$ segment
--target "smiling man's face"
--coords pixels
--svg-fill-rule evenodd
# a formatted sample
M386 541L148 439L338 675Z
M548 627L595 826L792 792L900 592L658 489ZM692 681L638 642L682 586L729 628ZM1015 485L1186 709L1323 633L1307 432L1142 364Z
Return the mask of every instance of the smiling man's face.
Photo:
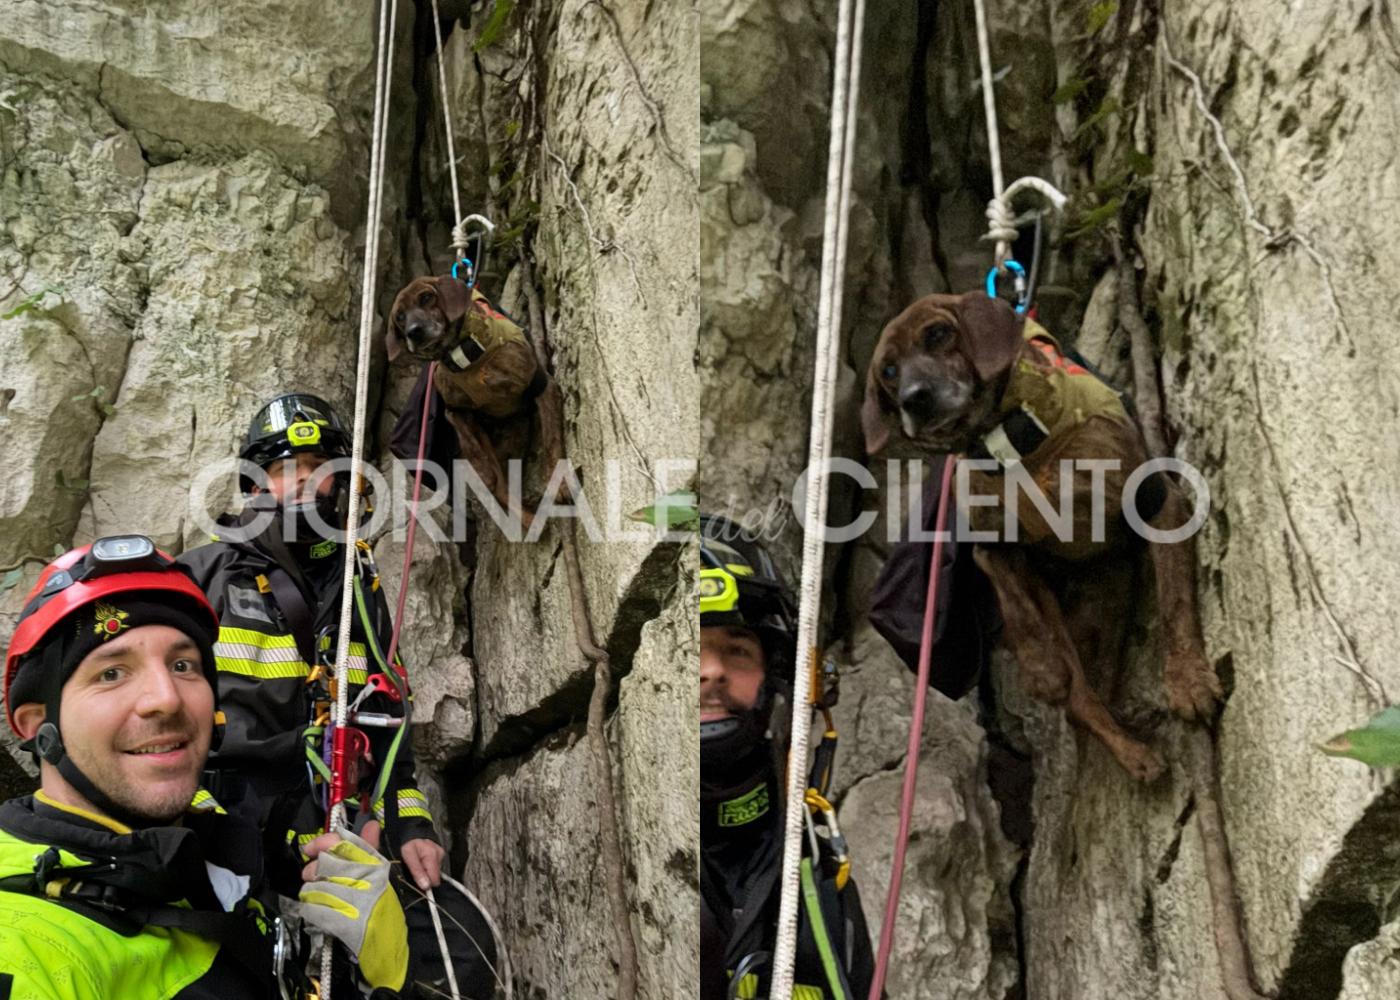
M117 804L135 814L156 821L168 821L184 813L197 789L209 751L213 727L214 691L203 673L200 650L186 634L165 624L135 627L88 653L65 684L61 696L60 727L67 755L92 783ZM91 808L46 761L43 780L45 793L70 805ZM43 721L44 707L31 703L16 709L16 725L27 738Z
M734 716L756 705L765 677L765 666L763 650L757 635L749 629L732 626L711 626L701 628L700 669L700 722L711 722Z

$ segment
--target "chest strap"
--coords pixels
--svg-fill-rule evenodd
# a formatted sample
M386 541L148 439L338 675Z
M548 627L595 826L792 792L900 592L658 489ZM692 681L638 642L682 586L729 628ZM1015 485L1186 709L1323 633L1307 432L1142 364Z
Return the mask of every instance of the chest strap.
M1007 416L996 428L986 434L968 450L968 457L976 459L994 458L1004 469L1018 463L1029 456L1049 438L1050 434L1042 421L1028 409L1021 407Z

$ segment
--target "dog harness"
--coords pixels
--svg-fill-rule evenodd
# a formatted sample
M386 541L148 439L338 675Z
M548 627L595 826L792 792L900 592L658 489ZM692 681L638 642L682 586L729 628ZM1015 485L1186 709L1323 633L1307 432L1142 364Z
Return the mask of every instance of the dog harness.
M502 344L514 341L526 342L527 338L523 330L493 307L489 301L477 289L472 288L472 306L463 318L463 339L444 359L443 363L454 375L465 371L492 349Z
M1035 351L1023 351L1016 363L999 408L1001 422L984 436L968 453L971 458L995 458L1003 468L1022 462L1052 437L1063 433L1094 416L1125 417L1126 413L1121 393L1104 382L1092 371L1064 355L1054 337L1029 317L1024 323L1023 338Z

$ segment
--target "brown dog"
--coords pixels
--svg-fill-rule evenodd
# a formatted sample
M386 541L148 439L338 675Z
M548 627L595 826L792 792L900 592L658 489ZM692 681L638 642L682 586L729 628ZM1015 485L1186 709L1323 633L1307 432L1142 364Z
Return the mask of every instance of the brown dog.
M540 364L522 330L492 308L487 300L464 282L450 276L417 278L396 295L386 334L389 361L396 359L402 346L419 359L439 362L433 384L443 399L447 417L458 436L459 456L469 461L495 499L528 526L533 522L532 513L510 500L506 470L508 460L524 458L529 446L532 413L538 416L541 439L551 474L563 457L563 404L559 387Z
M1061 507L1061 460L1077 460L1069 470L1073 520L1056 524L1026 496L1017 497L1018 542L979 545L974 556L996 588L1005 623L1005 640L1020 662L1026 692L1049 704L1064 705L1071 719L1096 735L1132 776L1150 782L1165 768L1160 755L1123 732L1090 681L1112 682L1130 618L1135 536L1122 516L1122 488L1129 475L1148 458L1141 434L1117 393L1061 353L1053 338L1000 301L973 292L962 296L931 295L911 305L884 328L869 368L861 417L868 454L884 448L894 422L922 452L997 459L994 471L971 471L969 496L996 496L997 503L966 508L970 528L1004 534L1006 470L1019 463L1055 509ZM1213 715L1222 693L1206 655L1195 615L1193 544L1149 542L1166 642L1164 682L1170 708L1187 719ZM1167 531L1188 521L1185 499L1159 472L1136 493L1139 512L1152 527ZM1079 469L1079 460L1118 459L1118 470ZM1094 492L1100 494L1103 530L1093 538Z

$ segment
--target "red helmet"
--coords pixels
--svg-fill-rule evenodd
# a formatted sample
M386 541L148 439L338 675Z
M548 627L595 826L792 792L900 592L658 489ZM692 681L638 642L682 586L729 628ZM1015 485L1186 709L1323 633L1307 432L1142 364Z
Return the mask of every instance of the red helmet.
M218 616L198 585L169 556L155 548L151 540L141 535L109 536L67 552L46 566L28 597L7 652L3 690L7 717L12 729L14 725L10 702L11 687L23 657L37 648L49 631L69 614L101 598L135 591L166 591L187 599L196 614L207 614L212 636L218 633Z

